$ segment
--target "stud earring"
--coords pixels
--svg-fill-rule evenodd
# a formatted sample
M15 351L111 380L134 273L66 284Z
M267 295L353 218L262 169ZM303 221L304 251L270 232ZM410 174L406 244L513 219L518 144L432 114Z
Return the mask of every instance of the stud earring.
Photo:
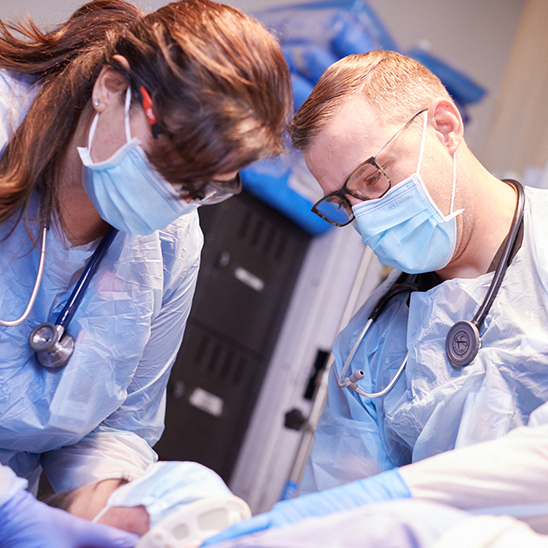
M100 101L97 99L96 98L93 102L93 104L96 108L97 107L100 105Z

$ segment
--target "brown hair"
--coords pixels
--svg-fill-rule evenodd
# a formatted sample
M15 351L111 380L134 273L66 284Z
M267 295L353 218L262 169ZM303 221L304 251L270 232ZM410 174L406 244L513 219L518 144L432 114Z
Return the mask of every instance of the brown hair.
M76 494L76 490L72 490L74 491L58 493L52 492L42 496L38 496L39 500L40 500L49 506L67 511L68 512L74 500Z
M258 159L281 152L292 105L289 73L278 43L259 23L233 8L207 0L185 0L167 5L148 15L122 0L95 0L78 9L68 21L50 32L41 32L30 19L23 23L8 25L0 22L0 67L19 75L32 78L39 91L24 120L11 139L0 161L0 222L23 210L35 190L41 191L43 219L59 211L56 181L61 161L82 114L91 118L90 98L94 83L102 67L107 64L123 74L129 82L134 100L141 101L139 89L142 84L151 95L155 114L165 134L156 139L148 158L164 177L192 192L196 191L214 175L239 169ZM112 58L116 53L124 56L131 66L128 72ZM15 37L14 31L22 34L26 41Z
M307 99L296 114L291 123L289 129L294 148L305 150L311 143L314 138L329 122L340 105L356 95L361 95L370 105L385 123L402 123L418 110L427 106L437 97L451 98L439 79L423 65L412 59L392 51L376 50L362 54L350 55L331 65L324 73Z

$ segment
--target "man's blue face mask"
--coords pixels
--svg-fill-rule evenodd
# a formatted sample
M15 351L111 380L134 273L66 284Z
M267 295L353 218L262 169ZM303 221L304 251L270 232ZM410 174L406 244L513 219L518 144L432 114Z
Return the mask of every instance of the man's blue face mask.
M436 271L446 266L454 255L457 234L456 225L456 216L463 212L463 208L453 212L453 206L456 183L456 161L453 155L453 185L450 215L444 216L431 197L420 175L420 170L426 137L427 115L424 122L419 159L416 172L389 190L382 198L365 201L352 207L355 218L355 227L362 237L363 242L371 248L381 263L410 274Z
M181 198L172 185L159 174L150 163L137 138L131 138L129 126L129 114L131 98L131 92L128 86L125 104L125 114L126 144L107 160L96 163L91 158L90 151L99 115L97 114L91 125L87 147L78 147L78 151L83 164L83 182L87 193L102 219L122 232L145 235L166 227L178 217L194 211L200 205L195 202L188 202Z

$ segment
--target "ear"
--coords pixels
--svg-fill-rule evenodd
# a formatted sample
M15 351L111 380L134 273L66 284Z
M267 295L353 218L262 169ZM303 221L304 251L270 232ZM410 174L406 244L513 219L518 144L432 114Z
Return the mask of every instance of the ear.
M432 102L428 110L428 115L433 127L438 134L441 141L447 148L450 153L454 154L462 141L464 136L464 124L458 108L450 101L443 98L439 98Z
M115 100L119 100L119 95L127 90L128 82L124 76L109 66L104 66L101 71L94 85L92 93L92 102L94 109L98 112L102 112L111 101ZM129 69L129 64L125 58L120 55L116 55L112 58L121 65L124 69Z

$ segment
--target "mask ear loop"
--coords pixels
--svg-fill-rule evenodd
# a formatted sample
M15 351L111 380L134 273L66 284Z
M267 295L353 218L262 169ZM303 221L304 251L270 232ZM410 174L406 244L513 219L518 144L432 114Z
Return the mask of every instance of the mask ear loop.
M456 150L453 155L453 182L451 202L450 211L449 215L445 218L446 222L451 220L463 212L464 212L464 208L460 209L456 211L453 211L456 191Z
M450 211L443 221L447 222L450 221L457 216L463 212L464 212L464 208L453 212L456 189L456 150L453 154L452 184L452 191ZM422 164L423 152L424 152L427 126L428 113L425 118L423 129L423 134L422 138L418 164L417 169L417 173L420 173L420 168Z
M125 115L124 120L125 124L126 142L131 142L130 119L129 113L131 104L131 90L129 84L126 92L125 103Z
M92 142L96 129L99 117L99 113L97 112L92 122L89 133L88 138L88 149L91 153L91 148Z
M421 145L420 149L419 158L417 166L416 173L420 173L420 168L422 164L423 152L424 152L426 137L427 128L428 116L428 112L426 112L426 114L423 125L423 129L421 141Z
M97 515L93 518L92 523L97 523L106 513L110 508L110 506L108 506L108 500L106 505L101 509Z
M126 142L129 142L131 139L130 122L129 112L131 103L131 90L129 85L126 92L125 103L124 121L126 137ZM99 117L99 113L97 112L92 122L88 138L88 150L91 151L91 147L94 135L95 135Z

